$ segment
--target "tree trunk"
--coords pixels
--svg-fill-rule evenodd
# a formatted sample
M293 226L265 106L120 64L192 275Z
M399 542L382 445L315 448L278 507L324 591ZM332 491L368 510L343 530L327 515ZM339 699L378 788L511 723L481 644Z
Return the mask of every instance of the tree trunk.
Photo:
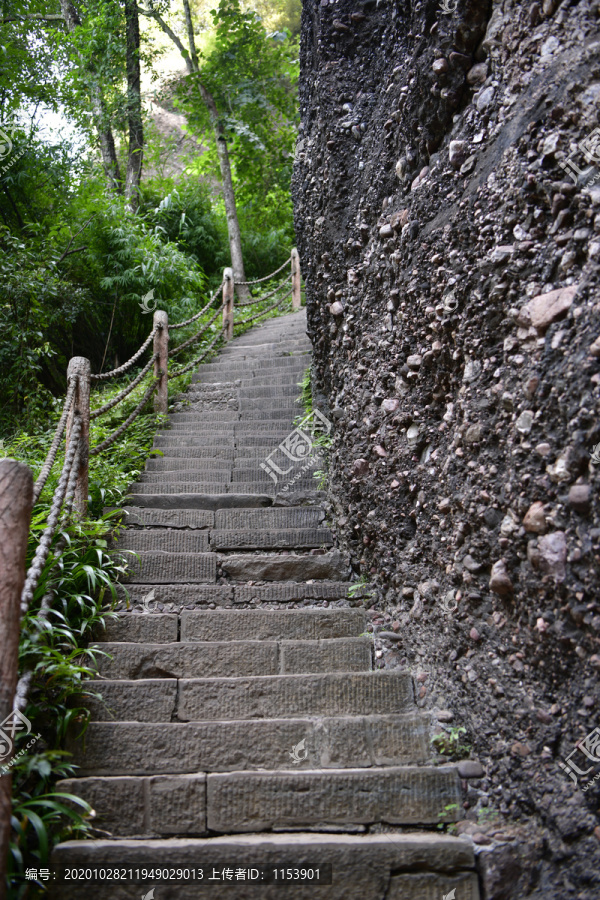
M136 212L139 204L139 189L142 171L144 139L143 128L140 83L140 44L139 21L136 0L125 0L126 36L126 55L129 143L125 190L125 195L129 206L132 212Z
M104 168L113 190L117 193L122 193L123 188L121 175L111 128L107 121L108 117L100 85L92 69L79 54L81 65L87 69L87 77L95 125L99 137L101 154ZM81 19L71 0L60 0L61 10L68 32L72 32L81 25Z

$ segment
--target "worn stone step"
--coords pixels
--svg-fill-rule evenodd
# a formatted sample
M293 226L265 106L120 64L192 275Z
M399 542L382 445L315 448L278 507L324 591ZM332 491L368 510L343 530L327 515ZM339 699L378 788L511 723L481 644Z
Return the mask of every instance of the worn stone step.
M129 526L154 526L164 528L178 528L201 529L213 527L215 518L214 512L205 510L158 509L148 508L136 508L132 506L120 508L122 524Z
M217 551L249 549L305 549L329 546L333 543L333 537L329 529L320 528L318 529L296 529L265 531L255 531L212 530L210 537L210 548Z
M139 482L132 485L130 489L133 495L154 494L168 495L173 494L217 494L228 493L231 486L223 478L216 481L205 480L201 481L193 481L171 480L166 478ZM251 489L246 489L247 483L240 483L236 484L234 493L269 493L273 490L266 481L264 485L260 484L256 490L253 483Z
M233 431L225 435L217 434L208 435L180 434L174 431L168 431L155 434L154 447L160 450L164 449L171 455L176 455L173 449L184 448L188 446L196 448L205 448L204 453L208 458L213 451L217 455L223 450L222 458L229 458L233 457L234 439ZM198 453L193 455L202 455Z
M333 868L332 884L296 884L292 887L268 884L213 883L207 894L216 900L279 900L283 895L299 900L436 900L451 895L457 900L479 900L477 876L474 871L474 854L472 842L437 832L418 832L355 835L316 833L230 835L203 839L129 840L115 841L97 838L92 841L67 841L55 847L50 862L52 870L60 874L68 869L198 868L200 859L208 878L216 870L239 867L273 870L285 866L325 870L326 865ZM93 887L93 900L140 900L144 885L119 886L96 883ZM90 900L90 888L82 883L50 882L50 900ZM197 900L201 893L197 885L167 885L156 894L157 900ZM149 798L145 810L150 818Z
M187 458L174 458L170 455L146 461L146 473L158 473L172 471L190 471L199 472L204 471L208 472L213 471L230 472L233 468L236 462L232 459L223 459L198 457L194 459Z
M252 364L244 363L219 364L208 370L203 368L192 377L192 383L206 383L241 378L270 376L284 380L294 378L300 380L311 362L311 356L307 354L303 358L295 357L281 358L272 362L268 361L255 360Z
M214 527L223 530L275 529L293 529L316 528L322 525L325 517L324 511L319 508L275 508L251 510L219 510L214 516Z
M221 351L218 359L225 361L230 359L238 361L268 358L273 359L278 359L282 356L294 355L299 352L311 352L312 347L308 338L300 339L289 339L259 344L236 345Z
M133 553L129 552L114 551L112 554L125 560L128 568L127 582L144 583L212 583L216 582L216 566L217 554L210 552L199 553L181 552L155 551Z
M321 638L355 637L363 634L367 627L366 613L359 609L326 609L314 608L297 610L274 610L270 609L185 611L179 616L157 612L153 615L123 614L115 618L107 619L102 627L96 634L96 639L109 642L142 642L151 643L183 641L267 640L294 639L315 640ZM151 609L155 609L158 601L154 599Z
M291 397L295 400L299 395L300 391L296 385L273 385L269 386L241 387L237 388L237 396L242 400L248 399L277 398Z
M414 714L350 717L266 719L231 721L205 721L182 724L90 723L82 741L70 740L67 748L78 768L78 777L89 775L146 775L233 771L265 769L273 770L288 769L293 765L303 768L356 768L425 763L428 759L429 720ZM294 756L293 751L300 743L302 748Z
M357 637L365 633L367 625L366 614L360 609L317 609L298 610L272 610L266 609L219 611L187 611L181 614L181 641L221 641L234 638L248 640L313 640L326 638Z
M235 411L226 411L228 410L216 411L204 411L195 415L193 412L186 411L171 413L169 417L170 428L172 429L175 424L183 422L185 423L191 421L195 418L199 419L201 417L203 422L212 423L232 423L240 421L240 414Z
M267 829L322 824L367 824L381 822L400 825L435 825L461 818L460 782L456 770L450 767L391 767L382 769L357 769L314 771L210 774L207 778L207 824L210 831L225 833L261 831Z
M270 506L273 502L273 493L254 494L232 493L182 493L178 494L142 493L131 492L126 499L132 506L171 509L198 509L215 510L221 508L257 507Z
M178 469L174 471L164 470L160 473L152 472L143 473L141 483L148 484L167 484L171 482L190 482L195 481L207 483L226 484L231 481L231 474L233 467L231 466L226 469L221 467L214 469L207 467L199 469Z
M209 536L207 531L199 530L181 530L165 528L149 529L139 529L132 528L122 533L116 542L118 550L129 550L137 552L152 551L164 551L170 553L202 553L209 549Z
M99 642L95 645L105 654L97 657L96 663L99 674L110 680L124 679L179 678L238 677L253 675L279 675L301 673L369 671L372 664L372 642L368 637L326 639L315 641L259 641L233 640L221 642L193 642L152 644Z
M246 678L214 678L182 680L179 685L178 718L183 721L193 721L201 719L296 718L315 716L349 716L399 714L411 711L415 705L412 679L409 673L392 670L379 670L360 673L299 674L287 676L262 676Z
M118 600L117 611L135 611L135 617L139 618L138 613L143 612L145 619L149 613L154 617L165 613L178 613L184 609L193 609L211 607L233 607L234 587L230 585L202 584L131 584L117 586Z
M348 589L352 586L348 581L330 582L326 581L308 584L300 582L287 582L264 585L233 584L235 603L284 603L313 600L342 600L348 596Z
M219 562L224 572L234 582L260 581L280 581L293 580L297 581L318 580L344 580L348 578L350 570L347 558L335 550L321 554L300 555L294 554L283 555L267 554L233 554L229 556L219 556Z
M233 483L240 481L248 482L251 481L261 481L266 479L272 481L268 471L264 469L260 468L260 464L252 466L248 464L244 465L240 462L239 466L232 468L231 479ZM318 466L316 462L309 468L304 468L307 463L293 465L290 460L290 471L283 475L278 475L278 480L285 480L293 477L295 470L303 469L303 477L305 481L311 479Z

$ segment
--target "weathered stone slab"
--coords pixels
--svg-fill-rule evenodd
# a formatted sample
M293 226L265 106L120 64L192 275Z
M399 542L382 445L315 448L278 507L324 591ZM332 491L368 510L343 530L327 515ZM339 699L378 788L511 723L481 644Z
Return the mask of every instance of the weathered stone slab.
M84 686L87 692L101 695L99 699L82 696L75 698L75 703L89 708L95 721L165 722L169 722L175 711L177 699L177 684L176 680L154 679L143 681L87 681Z
M272 398L275 392L274 387L262 386L255 387L241 387L236 391L239 398L245 400L245 399ZM281 397L291 397L295 400L299 393L298 387L294 385L284 384L276 388L276 396Z
M181 614L180 641L221 641L230 639L261 640L314 640L326 638L355 637L366 631L367 621L365 611L358 609L325 609L271 610L257 609L253 610L201 611L186 611Z
M131 490L134 495L155 494L159 493L163 495L176 494L206 494L221 493L228 485L224 483L205 481L201 482L185 481L166 481L164 478L161 482L143 483L139 482L132 485Z
M319 719L281 719L152 724L130 723L90 723L83 741L70 741L68 746L81 775L138 775L168 773L241 771L246 770L289 770L291 765L307 768L352 768L378 765L377 760L384 757L390 765L427 761L424 722L414 716L386 716L384 728L374 729L376 717L342 717ZM392 735L392 730L397 743L377 744L378 735ZM293 756L293 748L302 742L304 747ZM412 731L413 725L417 730L417 739Z
M113 841L109 840L71 841L60 844L53 850L51 869L59 871L69 868L197 868L199 859L207 871L239 865L250 867L322 867L332 864L334 875L331 885L316 888L314 884L294 885L293 900L314 900L317 896L326 900L382 900L394 887L395 878L432 876L439 879L439 888L434 900L440 900L457 886L456 900L479 900L478 893L458 894L458 886L465 877L470 877L476 890L476 875L463 871L474 867L473 847L467 840L433 832L365 835L336 835L316 833L230 835L206 839L134 840ZM281 885L213 886L206 894L222 900L282 900ZM121 886L94 884L93 900L138 900L142 892L142 885ZM90 888L78 884L51 883L51 900L90 900ZM200 893L197 885L166 885L160 888L160 900L198 900ZM394 900L431 900L426 894L407 894L395 895Z
M290 554L285 556L269 555L234 555L220 557L220 565L233 581L274 581L319 579L324 580L342 580L348 577L349 569L346 560L338 550L318 555L302 555Z
M178 494L154 494L132 493L127 496L132 505L140 507L147 506L155 508L174 509L178 508L187 509L195 508L199 509L214 510L221 508L229 508L246 507L253 508L273 505L272 496L265 494L215 494L211 493L203 494L186 493Z
M275 827L322 824L363 824L379 822L402 825L431 824L456 820L460 815L450 816L445 808L453 804L457 813L460 809L460 783L455 770L450 768L395 767L384 769L367 769L289 772L210 774L207 779L207 824L209 829L221 832L257 831Z
M96 812L95 826L116 836L145 835L166 835L180 833L191 833L202 834L206 832L206 792L205 775L195 775L157 776L152 778L134 777L89 777L64 780L58 783L58 789L70 793L74 793L86 800Z
M158 473L154 472L147 472L142 475L142 482L145 484L166 484L172 482L196 482L225 484L231 481L231 465L226 469L221 467L214 469L208 466L198 469L193 469L189 466L185 469L172 471L164 470Z
M123 509L123 520L125 524L137 526L150 526L176 528L195 528L195 529L212 527L214 523L214 512L206 510L159 509L147 508L137 508L130 506Z
M280 642L281 654L280 672L284 674L330 672L352 672L369 671L372 666L372 639L359 638L327 639L316 641L284 641Z
M165 644L107 643L96 645L110 656L97 657L98 673L110 679L183 678L245 676L263 674L273 675L279 672L279 648L276 642L229 641L225 642L197 642Z
M117 642L122 641L131 642L165 643L178 641L178 615L168 614L142 615L138 614L126 613L115 619L107 619L103 629L100 625L95 632L95 640L106 642Z
M254 531L212 530L211 535L211 548L215 550L256 549L287 549L314 548L332 544L332 536L329 529L291 529L275 531Z
M122 554L126 560L129 572L126 581L145 584L174 583L192 583L197 582L212 583L216 582L216 553L170 553L161 551L139 552L136 557L130 552ZM118 556L120 551L114 551Z
M245 509L235 510L220 510L215 513L214 527L219 530L292 529L303 529L318 528L326 517L323 509L313 508L278 509L270 508L254 510Z
M121 534L118 539L118 549L132 550L138 552L159 550L171 553L199 553L208 550L208 532L201 530L188 530L163 528L157 529L145 529L128 529Z
M271 482L266 481L264 482L241 482L231 483L227 485L227 492L245 494L257 494L261 493L269 495L274 495L276 491L276 486Z
M231 606L233 601L233 588L228 585L199 585L145 584L141 585L129 584L125 586L117 586L120 603L124 609L132 609L143 610L153 615L159 615L163 613L177 613L186 608L192 608L214 604L218 606Z
M160 449L162 455L157 455L148 460L147 464L154 461L163 461L184 458L208 460L222 459L231 462L234 458L234 439L230 436L221 443L221 437L218 443L214 442L210 447L208 443L190 444L188 438L180 438L181 443L170 446L164 445L164 439L174 437L169 432L165 435L155 437L155 448Z
M276 484L265 469L261 469L259 463L251 464L238 461L238 466L232 469L231 476L229 480L234 483L239 482L266 482L270 484ZM318 465L316 462L311 468L305 470L303 466L298 466L296 474L300 474L301 467L303 471L301 480L311 480ZM287 476L278 476L278 483L284 484L295 476L293 467Z
M224 458L231 458L234 445L234 438L232 433L225 435L214 434L210 435L202 435L195 433L180 433L175 430L155 435L154 447L165 452L165 455L174 456L180 455L175 452L178 448L184 450L188 447L196 451L191 456L200 457L203 452L209 457L223 451Z
M185 680L180 682L178 717L182 720L305 717L313 715L374 715L405 712L413 707L414 699L412 679L408 672L378 671L366 673L281 676L273 677Z
M203 458L199 457L190 459L182 458L175 458L169 456L164 458L148 460L146 463L146 472L159 473L180 471L184 470L193 471L197 473L204 471L222 471L226 473L230 473L234 464L233 459L209 458Z
M293 602L307 600L329 600L342 599L348 597L349 582L342 582L310 584L292 582L294 583L278 583L270 585L234 585L234 601L238 603L248 603L254 600L261 603L284 602Z
M176 412L169 415L169 423L171 427L176 423L187 423L194 420L198 421L201 418L203 422L218 423L231 423L239 421L240 415L234 411L214 411L205 411L200 414L189 411Z

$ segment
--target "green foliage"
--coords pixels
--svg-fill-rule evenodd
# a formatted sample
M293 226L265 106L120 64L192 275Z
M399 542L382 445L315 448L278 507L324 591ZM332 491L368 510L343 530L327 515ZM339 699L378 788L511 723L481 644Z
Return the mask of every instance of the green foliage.
M375 592L367 589L369 583L366 577L363 575L348 588L348 596L353 599L364 598L370 599Z
M456 727L452 727L441 725L443 730L434 736L430 741L439 754L455 759L462 759L468 756L470 752L470 745L461 743L461 736L466 733L466 728L462 726Z
M436 825L438 831L446 831L444 832L454 835L458 833L455 823L448 823L447 819L458 818L459 810L459 805L455 803L445 805L442 811L438 813L438 818L445 820Z

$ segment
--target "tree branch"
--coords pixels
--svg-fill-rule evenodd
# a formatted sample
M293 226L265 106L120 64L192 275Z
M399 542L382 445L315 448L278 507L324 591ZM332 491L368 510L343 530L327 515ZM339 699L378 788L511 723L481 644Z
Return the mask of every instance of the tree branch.
M67 256L75 252L79 252L88 247L82 247L72 251L70 249L71 246L76 237L82 232L97 214L98 213L94 213L84 224L75 235L72 236L69 242L65 251L59 259L56 264L56 265L60 264L63 260Z
M53 14L45 15L38 13L36 14L30 14L19 16L5 17L0 20L0 24L5 24L13 22L17 22L29 19L30 20L49 21L64 21L64 18L62 14Z

